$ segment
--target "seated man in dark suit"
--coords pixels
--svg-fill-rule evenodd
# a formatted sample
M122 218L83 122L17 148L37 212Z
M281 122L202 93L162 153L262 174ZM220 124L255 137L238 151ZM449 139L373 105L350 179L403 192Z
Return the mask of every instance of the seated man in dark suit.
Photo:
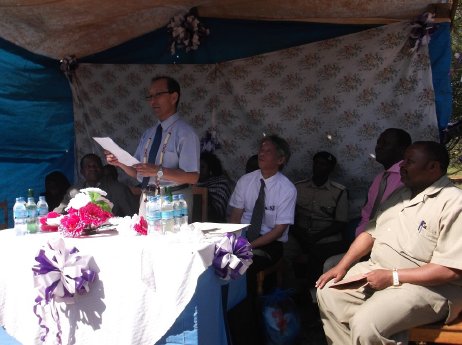
M114 204L112 212L115 216L131 216L137 212L139 207L137 199L131 192L128 186L103 174L103 165L100 157L94 154L87 154L81 159L80 166L80 171L85 180L81 183L69 189L61 204L54 211L62 213L72 197L76 195L80 189L91 187L96 187L104 190L107 194L107 198Z

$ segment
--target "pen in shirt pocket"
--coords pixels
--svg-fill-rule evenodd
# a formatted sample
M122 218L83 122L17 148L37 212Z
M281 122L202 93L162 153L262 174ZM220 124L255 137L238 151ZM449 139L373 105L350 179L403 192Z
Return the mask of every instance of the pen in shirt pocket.
M427 228L426 223L423 219L420 223L420 224L418 228L418 232L421 233L422 231L423 230Z

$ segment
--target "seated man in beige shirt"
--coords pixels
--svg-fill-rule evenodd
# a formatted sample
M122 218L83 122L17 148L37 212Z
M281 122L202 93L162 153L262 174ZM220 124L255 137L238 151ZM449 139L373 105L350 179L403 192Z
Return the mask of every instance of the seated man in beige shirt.
M321 276L316 283L318 288L317 296L324 328L329 344L396 344L394 335L413 327L442 320L450 322L462 311L462 191L453 185L446 175L449 159L446 148L442 144L423 140L413 144L406 150L400 171L402 181L406 187L394 192L385 203L380 206L375 221L370 222L366 231L358 236L338 265ZM329 287L332 283L357 276L363 277L359 284L341 289ZM371 252L369 261L356 263L358 259Z

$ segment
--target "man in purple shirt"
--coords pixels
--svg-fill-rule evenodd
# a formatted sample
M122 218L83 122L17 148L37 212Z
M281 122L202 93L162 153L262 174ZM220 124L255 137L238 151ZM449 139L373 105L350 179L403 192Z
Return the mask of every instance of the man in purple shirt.
M403 186L400 177L400 169L399 165L402 160L405 150L412 142L410 135L404 130L396 128L388 128L378 138L375 149L376 161L384 166L384 171L378 174L374 179L369 189L368 193L367 200L361 211L361 220L355 232L356 237L365 230L368 222L375 217L378 206L388 198L392 192Z
M400 178L400 164L403 158L406 148L411 145L412 141L409 133L401 129L395 128L389 128L381 133L377 141L375 149L376 161L384 166L384 171L378 174L374 179L369 189L366 202L361 211L361 219L355 231L355 238L364 231L369 221L374 218L379 205L383 202L396 190L404 186ZM323 270L325 272L332 268L340 261L344 254L343 253L328 258L324 263Z

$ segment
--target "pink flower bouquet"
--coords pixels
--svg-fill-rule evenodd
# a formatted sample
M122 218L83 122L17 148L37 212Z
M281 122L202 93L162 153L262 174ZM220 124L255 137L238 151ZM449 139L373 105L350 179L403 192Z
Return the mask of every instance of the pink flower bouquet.
M85 233L96 229L107 222L109 218L113 216L111 212L113 205L109 200L104 197L108 194L104 191L97 188L87 188L82 190L72 199L71 199L66 209L68 214L62 217L58 228L64 237L79 237Z

